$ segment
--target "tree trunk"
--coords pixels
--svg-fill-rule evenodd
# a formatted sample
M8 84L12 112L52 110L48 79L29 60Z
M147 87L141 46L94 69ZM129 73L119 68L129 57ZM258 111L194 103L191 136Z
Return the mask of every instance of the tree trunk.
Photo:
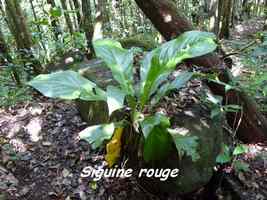
M104 28L106 24L106 15L105 10L106 2L103 0L98 0L96 3L96 16L94 25L94 29L93 40L98 39L102 39L103 37L104 32Z
M57 40L59 36L61 33L61 29L59 25L58 19L56 18L52 18L51 16L51 25L52 25L55 38ZM53 7L51 8L56 8L56 5L54 0L47 0L47 3L51 5Z
M219 29L217 28L216 27L218 23L218 2L219 4L218 0L211 0L209 5L207 5L206 9L209 14L209 30L215 33Z
M7 65L12 62L12 59L9 53L9 51L8 46L6 42L3 34L1 28L0 29L0 65L4 65L7 64ZM21 84L20 78L17 72L15 67L14 66L10 66L12 67L11 70L12 70L11 73L12 78L17 85L20 86Z
M61 4L62 7L64 11L64 15L66 22L68 28L71 34L75 33L74 32L74 31L71 19L69 14L67 13L68 9L67 7L66 0L60 0Z
M264 6L265 10L264 9L265 19L264 30L267 31L267 0L265 0Z
M80 8L80 4L79 0L73 0L74 5L76 12L76 13L78 24L79 30L81 27L81 15Z
M39 24L36 25L36 26L39 33L39 38L41 45L45 52L47 51L46 48L46 47L43 41L42 36L42 32L41 28ZM33 2L32 0L29 0L31 7L35 22L36 21L38 21L38 18L34 7Z
M225 89L220 85L212 83L209 83L210 88L214 94L223 96L226 101L227 98L229 104L235 104L243 106L243 111L241 122L238 130L237 131L237 136L245 142L265 142L267 137L267 121L265 117L261 114L257 108L256 103L247 96L244 92L235 89L228 91L225 95ZM152 22L154 25L165 38L167 40L169 40L183 33L183 32L193 30L191 23L187 20L177 11L175 6L172 1L168 0L161 1L159 0L135 0L138 5ZM215 68L220 71L219 79L223 82L227 83L231 83L231 77L228 72L218 55L217 56L215 53L193 59L187 61L187 65L195 64L201 66L208 68ZM229 125L233 128L235 128L235 124L236 113L228 113L227 118Z
M18 0L5 0L6 14L7 12L9 27L11 32L14 37L16 42L17 48L20 51L21 55L25 60L30 59L32 62L28 69L26 66L25 70L29 71L28 75L30 75L33 70L34 74L38 74L42 72L42 68L40 62L36 59L35 59L31 48L33 44L32 39L32 37L27 26L26 20L23 13Z
M231 12L232 4L232 0L223 0L222 17L222 23L219 33L219 38L226 38L228 39L230 35L230 26Z
M74 28L74 30L78 32L79 31L79 27L77 17L77 12L73 1L71 0L69 0L68 3L69 3L70 11L72 12L70 16L72 17L72 24Z
M88 59L91 59L94 55L94 49L92 43L93 36L94 30L92 19L91 11L91 7L90 0L82 0L82 4L83 22L83 26L82 26L84 31L85 31L87 42L87 55Z

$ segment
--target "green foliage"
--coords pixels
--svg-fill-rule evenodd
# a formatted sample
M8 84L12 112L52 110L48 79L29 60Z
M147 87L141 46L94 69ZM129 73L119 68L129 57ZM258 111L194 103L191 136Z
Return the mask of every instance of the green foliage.
M260 42L255 46L241 56L241 61L244 66L249 73L248 73L244 76L242 76L241 81L244 88L249 95L254 96L259 104L260 108L264 111L266 112L267 110L266 101L267 103L267 85L266 87L267 73L266 65L267 59L266 61L267 55L267 33L266 31L264 32L259 32L256 37L258 37Z
M244 145L240 145L242 144L238 145L237 145L234 150L233 153L234 156L246 153L248 152L248 147Z
M143 133L145 139L144 148L144 159L146 162L158 160L163 160L168 154L171 150L172 144L172 140L169 134L168 133L167 129L170 125L169 119L165 116L163 114L157 113L155 115L147 117L141 122L142 133Z
M130 112L130 121L121 121L120 124L132 124L136 131L143 134L144 144L144 159L148 162L158 160L162 160L171 150L174 143L180 157L184 155L191 156L193 161L197 160L200 157L196 150L197 146L197 137L191 137L190 134L183 135L170 129L171 125L168 117L158 113L144 115L144 110L146 106L153 107L155 103L159 102L162 97L172 90L179 89L185 85L191 78L193 74L189 72L182 73L177 76L175 80L169 83L166 79L175 69L176 65L186 59L204 55L211 52L217 48L214 42L215 37L213 34L199 31L191 31L183 34L179 37L162 45L154 50L147 53L141 64L140 75L141 79L137 87L134 85L133 60L135 49L128 50L123 48L119 42L108 39L94 41L95 54L106 62L107 67L111 70L113 77L118 83L116 86L109 85L105 92L90 81L79 76L76 72L68 71L63 71L45 75L40 75L28 83L46 96L67 99L75 99L79 98L84 100L93 101L99 100L107 102L110 114L121 108L126 107ZM114 123L89 127L80 133L81 139L85 139L92 144L94 148L99 147L104 140L108 140L112 137L115 127ZM154 102L151 98L154 97Z
M233 166L236 172L241 172L241 171L245 172L249 171L249 164L248 164L241 160L236 160L233 162Z
M163 80L160 77L168 75L175 69L176 65L186 59L201 56L206 54L215 50L217 46L216 45L213 40L215 39L215 35L205 32L194 31L190 31L183 34L176 39L170 41L150 52L146 55L141 65L141 82L140 87L141 95L141 106L143 107L147 102L152 94L153 88L157 88L158 84L159 86Z
M31 96L30 96L28 88L26 87L18 88L20 87L14 87L14 88L6 86L7 87L1 87L0 90L0 107L7 107L15 105L19 103L19 102L23 102L31 100Z
M106 93L92 82L87 79L80 76L77 72L71 71L60 71L62 72L51 73L53 74L40 75L34 78L34 80L30 81L28 84L36 89L46 96L53 98L59 98L69 100L77 99L79 98L83 100L92 101L106 100Z
M108 86L107 89L107 102L109 110L109 115L110 115L115 111L120 109L124 107L124 103L125 97L127 94L127 93L120 89L114 86Z
M217 163L224 164L229 162L233 159L232 158L231 154L230 149L227 145L223 144L222 148L222 152L217 156L216 161Z
M96 56L104 60L105 62L112 72L114 79L119 83L122 90L126 93L132 96L134 95L133 82L133 52L134 51L130 50L123 49L120 43L112 40L107 39L105 40L98 40L94 42L94 45Z
M191 157L193 162L194 161L199 160L200 156L197 151L198 144L197 139L198 141L198 137L194 136L191 136L187 134L184 134L184 130L176 131L178 130L172 130L170 129L168 130L172 137L179 154L180 158L182 158L184 154Z
M108 140L111 139L112 136L115 129L115 124L113 123L109 124L105 124L93 126L87 128L81 132L79 133L80 139L84 139L85 140L92 145L92 148L95 149L99 147L103 142L104 140Z
M143 49L144 51L148 51L153 49L157 47L158 45L155 40L154 37L151 36L151 34L138 34L133 36L124 38L123 39L119 39L119 41L124 48L129 49L132 47L139 47Z
M58 18L62 16L62 12L60 8L56 8L55 6L55 8L51 8L49 13L51 17L56 18Z
M237 144L232 152L228 145L223 144L221 153L217 156L216 161L216 162L220 164L224 164L231 163L232 166L236 172L245 171L249 171L249 164L245 163L244 161L240 160L237 159L237 156L240 155L244 154L248 152L248 147L245 145L241 144Z
M12 74L11 73L12 71L10 66L8 66L8 67L1 70L0 73L0 107L7 107L15 105L21 102L23 102L31 100L32 97L31 96L29 88L22 84L21 86L16 85L16 84L12 78ZM24 81L23 77L23 73L19 71L21 75L21 79L22 83Z

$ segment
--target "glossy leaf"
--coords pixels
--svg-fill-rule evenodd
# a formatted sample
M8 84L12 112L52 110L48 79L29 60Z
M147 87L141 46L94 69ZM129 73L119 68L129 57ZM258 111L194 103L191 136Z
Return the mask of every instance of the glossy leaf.
M124 49L119 42L109 39L105 39L103 40L96 40L94 43L94 47L97 57L101 58L105 62L112 72L112 74L114 78L120 85L122 90L126 92L128 94L132 96L134 95L133 82L133 51Z
M57 18L61 16L62 14L62 12L60 8L55 8L57 7L53 8L50 10L50 15L55 18Z
M183 134L182 131L170 129L168 129L169 132L174 142L180 158L184 156L185 155L190 156L192 159L192 161L197 161L200 157L200 156L197 151L198 144L197 139L198 141L198 137L194 136L186 135L188 134Z
M222 164L224 164L230 162L232 158L231 156L229 147L227 145L223 144L221 153L216 157L216 162Z
M31 81L27 84L37 89L40 92L45 96L53 98L59 98L69 100L77 99L79 98L83 100L93 101L98 100L106 100L106 92L96 86L96 84L84 78L77 73L69 70L70 71L62 71L49 74L41 75L37 76Z
M111 139L115 129L115 127L114 123L110 123L112 124L106 124L91 126L85 129L79 133L80 140L81 139L86 140L87 142L91 144L93 149L95 149L99 147L103 142L104 140L108 140Z
M146 139L152 131L155 126L159 126L163 128L164 129L168 128L170 125L170 123L169 118L164 115L160 113L156 113L155 115L151 116L145 118L141 123L142 132L145 138Z
M204 55L211 52L215 50L217 46L214 41L215 35L211 33L196 31L191 31L183 34L177 38L164 44L146 55L141 65L141 82L140 86L141 106L143 107L147 102L152 94L151 92L154 87L158 84L157 81L162 74L169 74L175 69L176 65L186 59Z
M167 131L167 129L170 125L170 122L168 118L164 115L160 113L156 113L155 115L147 117L140 123L145 140L144 147L144 158L146 162L163 159L170 151L171 150L172 142L170 135Z
M238 155L243 154L248 152L248 147L245 145L237 145L234 150L233 153L233 155Z
M172 142L170 134L167 131L167 130L158 125L157 124L149 133L149 134L145 140L144 147L144 160L147 162L159 160L163 160L170 152L172 147Z
M116 87L112 86L108 86L107 89L107 102L109 110L109 115L110 115L115 111L124 107L124 101L126 94L125 92Z

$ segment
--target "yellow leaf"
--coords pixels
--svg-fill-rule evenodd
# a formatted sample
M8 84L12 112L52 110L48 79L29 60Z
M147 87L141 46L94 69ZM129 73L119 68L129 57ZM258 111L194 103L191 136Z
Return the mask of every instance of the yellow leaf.
M108 163L109 167L111 167L116 163L120 156L121 148L121 137L123 132L123 128L120 127L115 129L114 134L110 142L106 145L106 149L107 153L105 156L105 159Z

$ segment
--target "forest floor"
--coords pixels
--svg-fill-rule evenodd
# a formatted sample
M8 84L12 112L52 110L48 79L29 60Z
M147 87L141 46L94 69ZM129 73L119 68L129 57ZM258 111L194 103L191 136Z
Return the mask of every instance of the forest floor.
M0 109L0 195L0 200L77 200L84 200L88 199L97 200L113 200L158 199L143 190L133 178L127 179L104 178L96 182L89 178L81 178L80 174L83 168L87 166L92 166L95 168L102 168L106 165L104 159L103 150L93 151L86 142L77 140L78 133L86 127L86 123L82 122L78 112L74 103L64 101L48 99L35 93L32 100L28 102L23 102L5 109ZM249 153L241 156L243 160L249 164L249 172L243 172L235 173L230 169L225 169L225 181L222 182L222 187L218 187L217 194L218 199L233 199L262 200L267 199L267 147L260 145L249 145ZM233 46L229 45L232 41L239 40L242 44L247 42L251 35L261 28L261 23L254 19L254 21L249 21L235 27L231 41L225 41L225 45L229 51L235 50ZM233 58L236 62L241 62L238 55Z

